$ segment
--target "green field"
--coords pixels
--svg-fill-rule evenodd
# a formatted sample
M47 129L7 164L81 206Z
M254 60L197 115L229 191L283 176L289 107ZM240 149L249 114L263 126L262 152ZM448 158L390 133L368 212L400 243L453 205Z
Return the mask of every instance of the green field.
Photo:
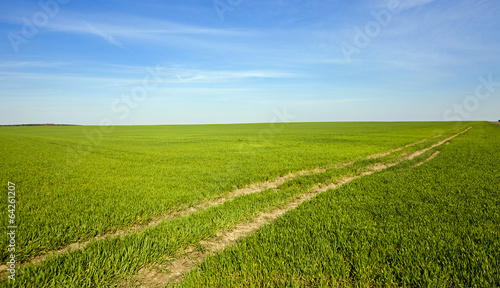
M8 181L16 184L16 261L28 264L36 257L64 248L71 244L95 239L83 248L47 257L42 264L19 267L14 286L22 287L132 287L141 283L141 269L158 266L168 270L171 262L187 249L203 252L205 248L200 244L253 219L264 212L272 212L313 191L318 184L334 183L346 177L360 177L336 189L331 189L292 209L272 223L222 251L208 257L175 285L190 287L256 287L377 286L500 287L500 231L500 154L498 150L500 126L487 123L406 122L402 123L314 123L115 127L111 132L101 133L99 127L79 126L57 127L0 127L1 173L5 201L0 201L0 206L8 222L7 205ZM317 168L324 169L289 179L275 188L236 197L217 205L196 209L191 213L165 218L154 226L140 227L154 220L225 197L238 188ZM463 131L466 126L473 128L442 145L431 149L409 161L408 156ZM7 250L9 238L2 239L2 263L6 263L11 253ZM418 142L417 144L371 160L367 157ZM387 165L392 167L361 177L375 165ZM414 165L426 160L436 151L441 152L436 158L419 166ZM94 238L123 230L121 237ZM6 286L15 282L3 279L0 285ZM138 229L126 232L132 226Z

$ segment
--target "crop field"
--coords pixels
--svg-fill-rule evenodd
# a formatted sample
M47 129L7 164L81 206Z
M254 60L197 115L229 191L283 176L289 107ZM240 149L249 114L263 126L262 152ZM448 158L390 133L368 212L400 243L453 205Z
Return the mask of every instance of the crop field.
M500 126L485 122L404 122L382 123L298 123L162 126L118 126L108 130L91 126L23 127L0 127L0 166L3 197L0 206L2 213L1 263L5 264L15 255L16 281L8 280L8 265L0 266L0 287L418 287L499 287L500 280ZM13 238L9 236L11 223L15 223L15 253L9 250Z

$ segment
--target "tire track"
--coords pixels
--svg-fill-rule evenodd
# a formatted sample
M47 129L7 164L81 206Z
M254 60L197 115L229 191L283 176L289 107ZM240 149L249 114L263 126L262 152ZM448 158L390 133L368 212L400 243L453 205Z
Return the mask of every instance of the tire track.
M83 242L77 242L70 244L62 249L51 251L45 254L34 257L31 261L22 263L16 263L17 268L23 268L30 264L40 265L47 257L55 256L66 253L72 250L80 250L84 248L89 244L95 241L100 241L109 238L124 236L141 231L149 227L154 227L164 220L171 219L177 217L182 217L194 212L211 207L220 205L239 196L257 193L267 189L275 189L280 185L289 180L296 178L300 176L324 172L331 169L339 169L355 163L356 161L352 161L326 168L318 168L310 170L305 170L279 177L274 180L251 184L246 187L237 189L231 192L226 195L214 200L209 200L185 209L153 218L147 225L135 225L127 228L114 231L91 239ZM362 159L356 160L358 161L381 158L395 152L423 143L431 138L426 139L378 154L372 155ZM433 145L425 151L420 153L416 152L410 156L410 160L433 148L442 144L469 130L471 126L463 131L455 135ZM0 265L0 273L4 272L8 269L8 265ZM379 169L373 166L372 169ZM432 138L441 136L439 135Z
M230 231L217 233L215 238L209 241L200 241L199 244L204 248L202 252L191 247L180 253L177 256L168 267L159 265L149 268L144 268L139 271L137 275L140 283L129 287L138 287L142 288L155 287L163 287L168 283L175 283L180 281L184 274L188 273L191 269L202 262L207 257L236 243L239 238L247 236L258 231L261 227L274 221L279 217L287 212L295 209L301 204L328 190L337 188L354 180L386 169L407 160L411 160L434 148L442 145L454 138L468 131L472 126L463 131L429 147L415 152L394 163L384 164L380 163L369 167L369 171L364 172L353 176L341 178L334 183L323 185L319 184L309 192L303 194L298 198L290 202L283 208L279 208L269 212L260 213L256 218L250 222L240 224ZM428 158L414 166L419 166L435 158L441 151L437 151ZM170 273L164 273L166 269Z

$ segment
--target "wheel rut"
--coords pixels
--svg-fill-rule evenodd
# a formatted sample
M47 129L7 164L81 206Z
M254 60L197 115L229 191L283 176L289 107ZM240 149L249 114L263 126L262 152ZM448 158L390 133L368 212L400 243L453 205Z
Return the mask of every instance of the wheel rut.
M434 148L447 143L454 138L468 131L471 127L457 134L447 138L427 148L417 151L412 154L408 155L396 162L385 164L381 163L368 167L368 171L363 172L356 175L339 179L334 183L326 185L317 185L309 192L302 194L296 199L288 203L285 207L276 209L270 212L262 212L255 218L252 221L238 224L235 228L228 232L221 232L217 233L216 237L208 241L201 241L198 243L203 249L197 249L194 247L189 247L185 251L179 252L169 265L157 265L141 269L136 276L136 282L133 284L129 283L126 287L139 287L143 288L154 287L164 287L167 283L174 284L182 280L183 276L207 257L225 249L229 246L236 244L240 238L248 236L253 233L257 232L261 227L274 221L287 212L297 208L301 204L312 199L318 195L331 189L335 189L354 180L386 169L407 160L411 160ZM419 166L430 161L439 155L440 151L436 151L426 159L413 166ZM380 157L386 156L388 154L382 153Z
M155 218L145 225L136 225L99 236L86 241L73 243L59 250L52 251L34 258L29 262L17 264L18 268L23 268L30 264L40 265L43 261L49 257L60 255L68 252L72 250L80 250L84 248L89 244L96 241L123 236L142 231L147 228L156 226L161 222L168 219L185 216L197 211L222 204L239 196L257 193L269 189L275 189L287 181L296 178L300 176L324 172L328 170L341 168L355 163L355 160L327 168L318 168L310 170L305 170L279 177L274 180L251 184L246 187L237 189L217 199L206 201L188 208L161 216ZM314 188L312 193L308 193L290 203L290 207L286 207L275 211L273 215L261 216L270 221L264 223L268 223L290 210L294 209L303 202L315 197L316 195L329 189L333 189L341 185L363 176L368 175L395 165L400 162L393 164L379 164L369 167L370 171L351 177L339 179L337 184L332 184L321 186ZM468 131L472 127L469 127L464 130L429 147L409 155L405 156L405 160L411 160L432 149L443 144L460 135ZM430 139L429 138L378 154L372 155L358 161L369 159L376 159L381 158L397 151L420 144ZM5 265L0 265L0 273L4 272L9 268ZM422 163L416 165L421 165L426 162L437 156L436 154ZM253 224L256 229L261 226ZM259 215L257 219L262 220ZM156 286L146 286L150 288Z

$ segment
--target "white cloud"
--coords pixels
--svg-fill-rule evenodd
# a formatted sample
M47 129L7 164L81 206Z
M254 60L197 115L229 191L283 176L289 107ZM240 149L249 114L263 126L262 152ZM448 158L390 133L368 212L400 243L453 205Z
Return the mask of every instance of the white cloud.
M405 1L401 1L401 8L404 10L412 8L421 6L426 5L435 1L436 0L407 0Z
M68 65L68 63L60 62L55 62L33 61L22 61L18 62L10 61L3 61L5 62L0 62L0 69L3 68L13 69L18 68L44 68L59 67L63 66Z
M299 75L294 73L270 70L245 70L241 71L235 70L206 70L184 69L175 69L168 72L169 75L174 75L176 76L167 82L181 83L188 82L198 82L209 83L222 82L239 81L251 79L266 78L290 78L303 77L303 75Z
M141 82L144 77L148 73L146 67L130 66L128 68L136 73L123 73L123 67L119 66L113 66L103 65L94 67L94 72L88 69L80 73L62 73L28 72L13 72L8 69L4 70L0 70L0 79L11 81L19 81L23 80L38 81L58 83L79 83L83 85L97 87L115 87L133 85ZM210 70L163 67L159 75L163 83L172 83L176 84L189 83L220 83L227 82L244 81L252 79L289 78L304 77L300 75L291 72L271 70ZM104 76L100 76L100 67L109 67ZM3 68L2 63L0 63L0 68ZM10 68L10 66L4 66L4 68Z
M119 47L122 48L124 48L122 44L111 35L107 33L104 32L93 25L85 21L83 23L87 26L90 32L102 38L109 43Z
M250 32L231 29L222 29L210 28L155 19L151 19L132 16L111 15L95 16L74 14L69 17L59 17L54 23L50 23L47 27L53 31L71 33L95 34L102 34L113 35L133 39L150 39L155 40L158 36L173 35L199 35L222 36L241 36L246 35ZM100 27L97 29L89 29L89 22L93 23L92 27ZM97 30L102 32L96 33Z

